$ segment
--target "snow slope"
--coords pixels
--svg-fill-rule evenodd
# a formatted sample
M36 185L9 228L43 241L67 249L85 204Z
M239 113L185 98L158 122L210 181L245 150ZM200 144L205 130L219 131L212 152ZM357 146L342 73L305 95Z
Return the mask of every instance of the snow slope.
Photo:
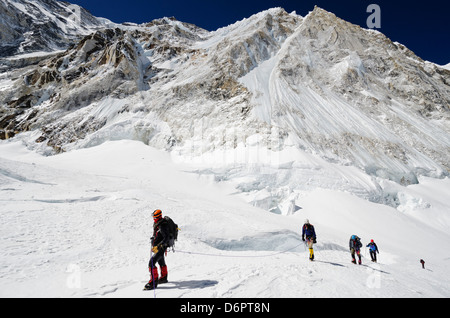
M146 298L191 297L245 298L280 297L450 297L450 277L449 262L450 226L449 179L420 178L419 184L396 188L400 203L397 209L367 201L347 192L314 187L304 191L289 215L276 214L251 206L236 189L233 179L222 181L205 165L176 163L168 153L146 146L142 142L122 140L107 142L95 147L71 151L57 156L45 157L28 150L18 142L0 141L0 254L0 297L142 297ZM149 240L152 225L151 212L158 207L178 223L181 230L175 253L169 252L167 259L170 283L150 292L143 292L142 288L148 279ZM370 263L368 251L363 249L363 265L351 265L347 239L353 234L359 235L364 245L374 238L380 250L378 264ZM317 227L318 243L315 248L316 262L310 262L299 231L306 217ZM322 163L317 162L315 167L305 160L303 168L312 172ZM419 263L421 257L427 262L425 271Z

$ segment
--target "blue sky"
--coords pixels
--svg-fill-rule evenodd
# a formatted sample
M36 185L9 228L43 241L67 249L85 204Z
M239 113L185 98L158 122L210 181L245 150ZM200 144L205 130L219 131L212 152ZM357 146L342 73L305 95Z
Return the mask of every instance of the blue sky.
M381 9L381 26L378 30L388 36L391 40L399 42L405 45L423 59L443 65L450 62L450 3L446 0L431 0L418 2L401 0L277 0L208 0L163 0L65 0L69 2L78 4L89 10L93 15L107 18L117 23L126 22L145 23L157 18L173 16L181 21L191 23L208 30L214 30L230 24L264 10L275 7L282 7L288 12L296 11L300 15L304 16L317 5L350 22L366 27L366 21L370 13L366 12L369 4L378 4Z

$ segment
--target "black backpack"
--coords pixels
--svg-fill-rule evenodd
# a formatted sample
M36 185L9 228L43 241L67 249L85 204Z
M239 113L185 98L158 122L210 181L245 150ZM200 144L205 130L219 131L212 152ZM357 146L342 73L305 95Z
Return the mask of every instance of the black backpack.
M164 218L168 225L169 233L169 238L168 247L173 247L178 237L178 230L179 230L178 226L170 217L166 216Z

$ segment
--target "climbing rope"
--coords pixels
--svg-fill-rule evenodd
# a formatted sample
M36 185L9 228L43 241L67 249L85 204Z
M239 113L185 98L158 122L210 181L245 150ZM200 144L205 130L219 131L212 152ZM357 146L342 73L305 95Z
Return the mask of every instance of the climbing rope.
M280 251L275 253L263 255L231 255L217 254L207 253L193 252L187 251L177 250L175 251L181 253L186 254L196 255L209 256L219 257L236 258L260 258L276 256L276 255L283 254L295 249L300 246L303 245L303 242L293 247L286 250Z

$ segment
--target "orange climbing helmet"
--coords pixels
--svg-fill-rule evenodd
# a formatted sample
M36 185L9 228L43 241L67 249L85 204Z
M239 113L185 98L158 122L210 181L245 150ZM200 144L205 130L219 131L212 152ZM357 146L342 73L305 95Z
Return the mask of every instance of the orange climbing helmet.
M160 220L158 219L162 218L162 211L158 209L154 211L152 215L153 215L153 219L156 220Z

